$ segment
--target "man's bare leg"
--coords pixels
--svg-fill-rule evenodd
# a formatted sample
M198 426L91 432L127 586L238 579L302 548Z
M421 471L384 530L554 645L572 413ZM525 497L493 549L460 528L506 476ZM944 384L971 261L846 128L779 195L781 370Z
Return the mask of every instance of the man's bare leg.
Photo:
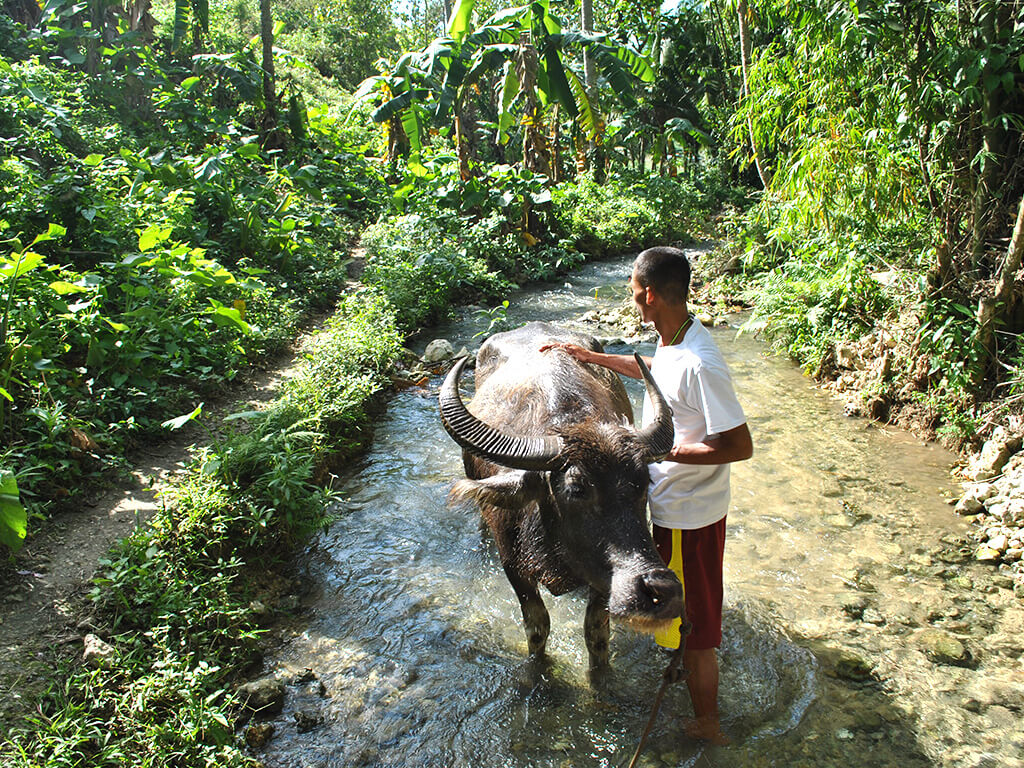
M686 732L690 737L708 740L717 745L729 744L731 740L721 731L718 703L719 673L716 648L684 651L684 664L689 673L687 681L695 716L693 720L686 724Z

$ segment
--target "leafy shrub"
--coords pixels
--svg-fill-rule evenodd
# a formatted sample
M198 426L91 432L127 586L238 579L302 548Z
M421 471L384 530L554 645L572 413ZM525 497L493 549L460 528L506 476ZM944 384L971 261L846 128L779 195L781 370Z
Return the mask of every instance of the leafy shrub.
M323 436L318 452L332 455L335 463L366 443L368 435L367 410L369 404L389 382L387 374L401 352L401 339L393 307L385 296L378 291L367 290L344 296L336 312L320 332L309 341L303 351L304 364L300 373L286 384L281 408L310 421Z
M495 296L508 288L508 283L487 269L486 263L475 254L471 246L442 228L438 222L416 214L383 218L363 232L362 244L367 254L366 268L362 277L364 282L377 288L386 295L396 311L399 327L407 331L444 317L453 303L480 295Z
M802 251L775 268L755 278L753 286L744 292L744 297L756 307L744 330L762 331L777 349L786 353L808 370L817 368L827 350L838 341L859 338L892 308L891 301L871 276L869 267L875 263L869 250L858 250L856 242L844 243L846 247L826 242L808 243Z
M655 176L634 178L623 176L612 177L604 184L598 184L588 175L573 183L565 183L553 190L554 216L561 230L579 249L599 255L605 255L667 242L689 238L697 215L705 204L702 196L688 182Z

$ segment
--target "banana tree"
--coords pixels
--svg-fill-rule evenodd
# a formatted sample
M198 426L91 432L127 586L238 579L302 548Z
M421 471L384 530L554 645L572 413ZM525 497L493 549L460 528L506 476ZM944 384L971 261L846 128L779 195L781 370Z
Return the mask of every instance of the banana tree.
M370 116L375 122L384 124L387 138L387 149L386 162L391 166L401 157L405 157L410 171L417 174L426 173L421 158L423 146L422 135L427 119L425 102L429 99L431 89L426 85L431 74L420 66L421 53L405 53L390 72L370 77L362 82L353 97L354 106L370 100L380 105Z
M414 150L419 145L425 117L440 125L452 120L462 174L469 176L469 157L462 128L464 109L469 95L486 79L498 78L495 95L499 143L508 143L514 125L523 125L524 166L541 172L550 165L551 148L544 125L549 109L557 104L586 138L601 141L605 124L577 73L567 63L569 56L585 49L592 55L609 88L626 108L636 106L633 81L653 82L654 72L644 56L599 34L563 33L560 22L550 14L548 0L539 0L500 11L472 30L471 19L476 0L460 0L452 11L447 36L437 39L417 54L406 54L391 73L364 81L360 94L391 92L391 97L372 114L376 122L392 121L397 115Z

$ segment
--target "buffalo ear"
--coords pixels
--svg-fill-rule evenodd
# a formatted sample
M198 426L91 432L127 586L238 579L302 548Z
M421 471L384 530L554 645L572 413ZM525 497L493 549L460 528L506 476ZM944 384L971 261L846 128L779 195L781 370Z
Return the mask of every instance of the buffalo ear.
M468 502L508 509L521 508L532 501L539 501L545 488L541 473L533 471L511 470L480 480L463 479L455 483L449 495L449 500L454 503Z

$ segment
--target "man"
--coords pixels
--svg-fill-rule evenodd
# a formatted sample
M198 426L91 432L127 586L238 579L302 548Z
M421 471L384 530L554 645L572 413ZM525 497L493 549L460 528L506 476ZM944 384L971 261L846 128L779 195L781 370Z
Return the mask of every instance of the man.
M726 516L730 497L728 464L751 457L752 441L741 406L737 400L727 366L708 331L689 312L687 305L691 266L682 250L660 246L642 252L636 259L629 283L642 320L653 324L660 337L653 359L644 358L674 414L675 445L664 461L650 466L651 482L649 501L655 543L663 560L683 581L687 617L694 628L685 641L684 664L689 673L687 681L695 717L687 725L688 734L720 744L729 743L721 730L718 703L719 674L716 649L721 644L722 576ZM601 365L626 376L641 377L633 356L597 353L576 345L560 342L541 349L560 348L582 362ZM656 642L666 647L679 648L680 635L678 622L670 631L656 634ZM649 398L644 399L643 424L653 418Z

